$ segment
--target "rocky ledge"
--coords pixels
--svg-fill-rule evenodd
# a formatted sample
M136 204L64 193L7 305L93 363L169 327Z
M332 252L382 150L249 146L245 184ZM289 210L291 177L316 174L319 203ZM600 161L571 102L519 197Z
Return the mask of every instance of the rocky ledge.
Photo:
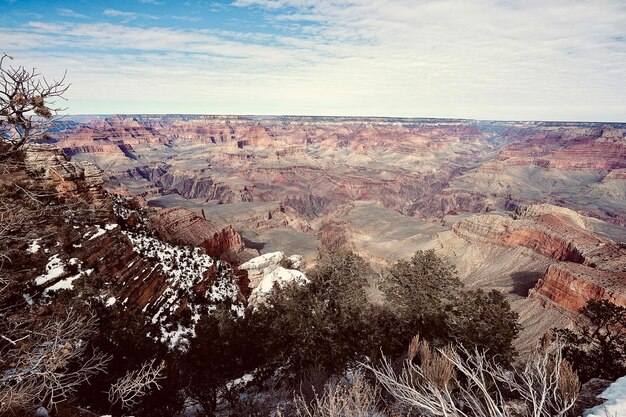
M610 240L596 236L589 228L587 218L569 209L543 204L521 208L511 217L493 214L472 216L455 224L452 229L455 234L469 241L492 245L525 247L534 252L554 260L530 292L528 296L552 302L569 311L577 311L590 300L607 299L617 304L626 306L626 248Z
M64 154L62 150L52 145L40 144L32 144L25 151L24 161L26 171L33 179L47 182L61 195L85 198L92 203L101 205L104 201L104 197L102 171L94 164L87 162L77 163L72 161Z
M203 248L208 255L218 257L228 253L235 254L244 250L245 246L241 235L233 229L231 225L219 225L198 215L187 209L179 207L151 211L150 220L151 227L157 231L162 239L173 244L194 246Z

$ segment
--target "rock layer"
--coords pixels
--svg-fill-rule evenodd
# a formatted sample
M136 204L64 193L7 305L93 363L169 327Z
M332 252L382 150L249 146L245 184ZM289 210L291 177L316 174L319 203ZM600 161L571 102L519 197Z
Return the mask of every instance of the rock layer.
M626 305L626 248L607 239L600 238L587 229L588 220L574 211L545 204L520 208L512 218L499 215L477 215L456 223L452 229L455 234L467 240L486 244L523 247L541 255L549 257L555 261L547 270L530 292L530 296L549 300L570 311L576 311L592 299L607 299L619 305Z
M26 172L37 181L46 181L52 184L58 193L88 200L93 203L99 205L104 202L102 171L94 164L87 162L78 163L70 162L69 158L59 149L52 145L33 144L27 147L24 158Z
M194 246L203 248L208 255L218 257L229 254L235 254L241 252L245 247L242 237L229 225L221 226L199 216L189 210L179 207L153 210L150 215L151 226L157 231L162 239L173 244Z

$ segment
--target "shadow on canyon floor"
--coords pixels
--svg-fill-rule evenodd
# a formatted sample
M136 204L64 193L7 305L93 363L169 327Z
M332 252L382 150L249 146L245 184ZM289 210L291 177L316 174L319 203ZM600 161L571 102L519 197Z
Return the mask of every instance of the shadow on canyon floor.
M515 273L511 275L512 280L514 284L511 292L516 295L527 297L530 289L534 287L543 274L542 272L532 271L521 271Z

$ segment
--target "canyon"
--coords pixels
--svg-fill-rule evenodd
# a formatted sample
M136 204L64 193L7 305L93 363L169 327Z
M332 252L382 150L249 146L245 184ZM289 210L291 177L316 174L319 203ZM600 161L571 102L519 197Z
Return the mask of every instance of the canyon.
M433 249L456 267L459 277L471 288L498 289L507 293L528 335L535 335L554 325L569 325L578 309L591 299L607 299L626 306L626 123L505 122L464 120L265 116L137 115L80 117L64 121L55 132L55 145L88 171L97 166L102 170L103 186L111 193L132 198L149 213L151 226L162 240L174 245L190 245L236 264L279 251L287 256L302 255L307 266L314 265L319 249L349 249L365 258L380 276L392 262L410 257L416 250ZM375 301L377 293L377 277L372 277L370 290Z

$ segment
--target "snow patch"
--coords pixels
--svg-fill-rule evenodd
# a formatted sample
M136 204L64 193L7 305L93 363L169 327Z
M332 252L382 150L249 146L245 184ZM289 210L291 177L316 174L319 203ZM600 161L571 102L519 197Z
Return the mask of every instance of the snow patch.
M131 241L134 251L144 258L152 262L153 267L152 271L160 269L166 279L168 286L156 300L151 300L144 306L143 311L151 314L150 321L159 327L161 335L156 337L171 348L185 349L189 342L189 337L195 337L195 326L203 313L210 313L216 309L216 304L221 303L229 304L237 316L241 317L244 313L244 307L238 298L240 290L232 278L230 266L219 261L215 261L209 256L203 253L201 249L171 245L141 233L123 231L122 233ZM186 328L172 320L181 307L183 300L191 313L191 322ZM214 268L215 278L210 287L202 294L198 294L197 287L205 282L205 274L210 268Z
M60 259L56 254L49 258L49 261L45 268L46 268L46 273L34 279L37 286L41 286L49 281L57 278L61 276L65 273L65 265L62 259Z
M116 298L112 296L107 299L105 304L107 308L115 304L116 302Z
M95 233L91 236L91 232L88 232L83 235L83 238L88 238L88 240L92 240L97 238L103 235L108 231L110 231L118 227L118 224L107 224L103 227L99 226L101 225L96 225L96 229Z
M295 283L299 285L306 285L309 281L305 274L300 270L303 266L303 257L300 255L292 255L287 258L281 250L256 257L243 264L238 268L247 270L250 281L250 285L253 289L248 304L252 306L263 303L276 284L281 287L289 283ZM283 260L287 260L291 266L290 270L280 265Z
M34 303L31 296L27 293L23 293L23 297L28 305L31 306L33 306Z
M625 377L620 378L610 385L599 397L607 400L605 403L588 410L583 413L583 417L596 417L619 416L626 416L626 375Z
M26 250L27 253L32 254L37 253L41 247L40 244L41 238L37 238L30 242L29 246Z
M49 258L49 262L46 266L46 273L34 279L37 286L42 286L65 275L66 273L65 269L66 263L56 254ZM94 269L90 269L83 271L81 267L82 262L77 258L71 258L67 263L67 264L78 267L78 272L76 275L64 278L47 287L43 292L44 295L63 289L73 289L73 282L78 279L86 275L90 275Z
M227 390L228 389L230 389L239 387L243 385L244 387L248 383L254 380L254 375L250 373L246 373L248 374L245 374L241 377L230 381L226 383Z
M252 292L258 294L256 295L266 294L272 291L274 285L282 286L288 283L294 282L301 285L307 284L309 281L305 274L296 270L286 269L279 266L270 273L264 276L263 280L259 284Z
M240 265L239 269L252 270L263 270L269 267L277 265L284 258L284 254L281 250L276 252L268 253L254 258Z
M44 294L46 294L51 291L57 291L63 289L73 289L73 281L74 281L82 277L83 275L84 274L80 273L74 276L65 278L61 280L49 287L48 287L44 290Z

